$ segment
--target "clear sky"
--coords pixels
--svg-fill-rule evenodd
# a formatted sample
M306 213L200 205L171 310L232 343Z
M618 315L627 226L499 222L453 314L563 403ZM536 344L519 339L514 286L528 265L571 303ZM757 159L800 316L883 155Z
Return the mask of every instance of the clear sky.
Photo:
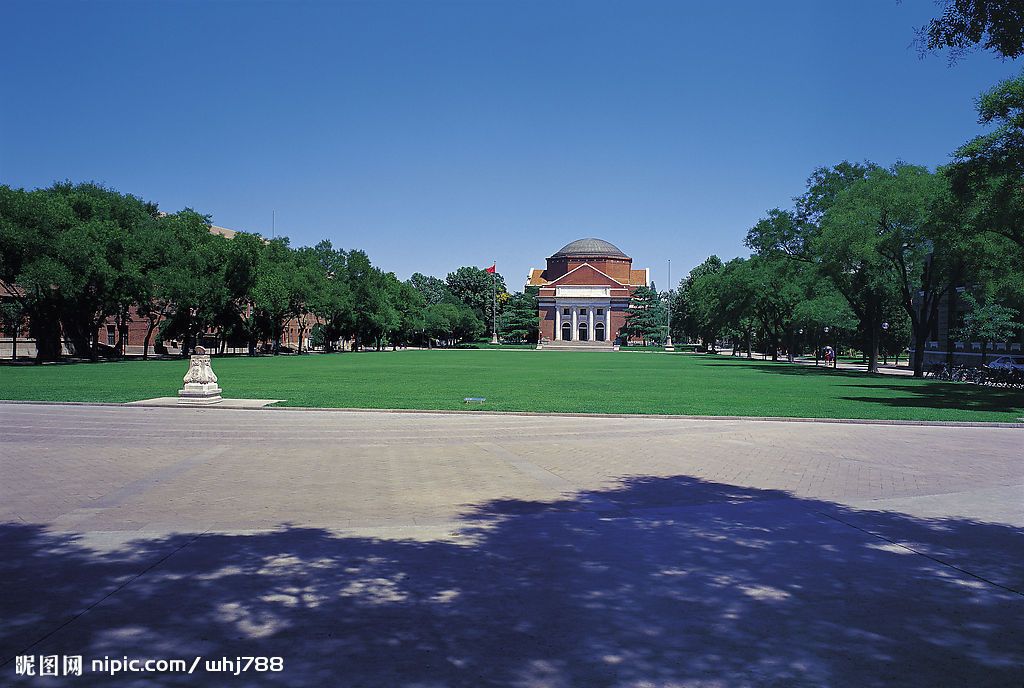
M417 271L442 276L461 265L497 265L511 288L520 288L528 269L572 239L595 235L621 247L664 288L667 259L673 260L673 282L712 252L726 258L743 254L744 233L767 210L799 194L812 168L846 159L941 165L955 147L979 131L972 101L981 90L1020 71L1022 65L979 52L950 67L943 55L919 60L912 33L938 10L932 0L741 1L724 3L683 1L431 0L352 2L3 2L4 39L0 43L0 183L33 189L60 179L94 180L158 203L165 212L192 206L225 227L269 234L275 209L278 231L302 246L326 238L342 248L363 248L377 265L404 278Z

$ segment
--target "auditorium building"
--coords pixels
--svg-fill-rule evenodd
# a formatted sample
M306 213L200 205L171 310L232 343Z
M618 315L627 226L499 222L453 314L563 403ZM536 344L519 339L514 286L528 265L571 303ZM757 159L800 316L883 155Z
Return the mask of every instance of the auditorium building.
M649 285L649 269L632 269L632 259L614 245L601 239L587 238L571 242L546 259L546 269L531 269L526 286L539 288L538 299L541 342L587 342L612 344L624 323L631 298L637 287Z

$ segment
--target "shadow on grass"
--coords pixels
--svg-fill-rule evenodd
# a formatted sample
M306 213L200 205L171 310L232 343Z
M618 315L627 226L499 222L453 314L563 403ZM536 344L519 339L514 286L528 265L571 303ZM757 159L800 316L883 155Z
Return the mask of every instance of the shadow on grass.
M627 479L619 487L550 502L503 500L482 504L466 513L462 540L420 541L349 536L315 528L288 527L257 534L183 534L134 541L124 548L92 548L88 537L49 532L43 525L7 524L0 531L3 548L0 647L5 681L14 679L14 654L79 654L89 658L283 656L284 672L221 678L161 675L159 685L418 686L664 686L693 685L854 686L1019 685L1024 600L1019 593L980 580L839 522L856 521L1020 591L1024 536L1019 528L960 520L922 520L894 514L852 511L834 504L683 477ZM152 675L93 677L89 685L152 685Z
M1024 391L998 387L907 378L900 378L901 382L892 382L893 377L882 374L870 374L864 371L822 368L800 364L780 363L745 363L745 367L761 372L800 377L825 377L859 381L863 384L840 383L837 387L842 388L853 387L884 391L885 396L841 396L841 400L883 405L895 408L923 408L996 412L1019 412L1024 414ZM729 363L716 362L704 364L709 366L736 367L741 362ZM863 383L866 379L875 381L868 383Z
M871 373L856 370L827 368L823 365L821 367L802 364L792 364L781 360L777 362L763 361L737 361L729 363L719 362L702 364L709 367L735 367L740 366L762 372L769 372L784 375L809 377L816 376L824 376L877 379L885 375L880 373Z
M896 408L928 408L1011 413L1016 412L1024 416L1024 391L998 388L936 383L925 385L908 386L886 385L846 385L850 387L858 387L877 390L884 389L901 394L901 396L844 396L839 398L849 401L880 404Z

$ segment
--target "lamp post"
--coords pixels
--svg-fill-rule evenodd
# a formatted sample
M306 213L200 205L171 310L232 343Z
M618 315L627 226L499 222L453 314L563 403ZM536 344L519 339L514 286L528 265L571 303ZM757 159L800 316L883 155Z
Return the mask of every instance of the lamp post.
M825 337L824 337L826 344L826 348L828 348L828 343L827 345L828 340L829 326L824 326L823 330ZM833 363L835 368L836 360L836 356L833 350ZM826 358L826 368L828 362Z
M889 324L887 321L881 323L881 328L883 332L883 345L882 349L883 357L883 364L888 366L887 350L887 346L885 343L885 339L889 328Z
M669 258L668 263L668 283L669 287L668 294L667 323L667 337L665 341L664 350L667 352L673 352L674 348L671 336L672 295L671 268L671 261Z
M491 345L500 345L497 333L496 320L496 261L494 261L493 266L494 268L492 272L492 338Z

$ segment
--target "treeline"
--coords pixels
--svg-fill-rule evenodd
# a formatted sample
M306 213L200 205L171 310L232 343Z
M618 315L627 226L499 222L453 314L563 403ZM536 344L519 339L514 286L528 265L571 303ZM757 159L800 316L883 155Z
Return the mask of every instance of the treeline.
M713 255L683 279L673 305L672 329L674 338L691 337L710 345L726 337L749 351L753 348L773 353L845 343L866 353L869 370L877 370L879 353L893 355L909 345L915 350L914 373L923 373L923 350L941 315L953 324L953 336L968 341L1007 341L1021 326L1016 322L1024 306L1024 80L1024 75L999 84L978 99L979 118L990 130L955 150L950 164L935 171L901 162L886 168L873 163L842 163L813 170L805 189L789 207L773 209L749 231L745 240L753 255L724 262ZM958 320L959 301L967 302L967 317ZM952 361L952 341L947 352Z
M531 294L509 294L502 277L471 266L460 268L443 279L417 274L405 282L373 265L364 251L336 249L326 240L313 247L291 248L287 240L239 232L231 239L210 232L209 218L190 209L171 214L159 213L156 204L94 184L62 183L32 191L0 186L0 330L14 334L26 327L36 344L38 361L60 359L63 341L75 356L93 358L123 350L129 321L146 322L145 356L157 338L180 340L186 355L204 335L213 333L220 342L242 343L254 354L260 342L270 342L278 352L284 328L294 322L301 343L307 333L329 352L345 340L354 348L446 344L474 340L491 329L496 281L498 330L506 340L524 341L536 338L536 302ZM109 349L97 339L100 328L110 317L116 321L121 346Z

